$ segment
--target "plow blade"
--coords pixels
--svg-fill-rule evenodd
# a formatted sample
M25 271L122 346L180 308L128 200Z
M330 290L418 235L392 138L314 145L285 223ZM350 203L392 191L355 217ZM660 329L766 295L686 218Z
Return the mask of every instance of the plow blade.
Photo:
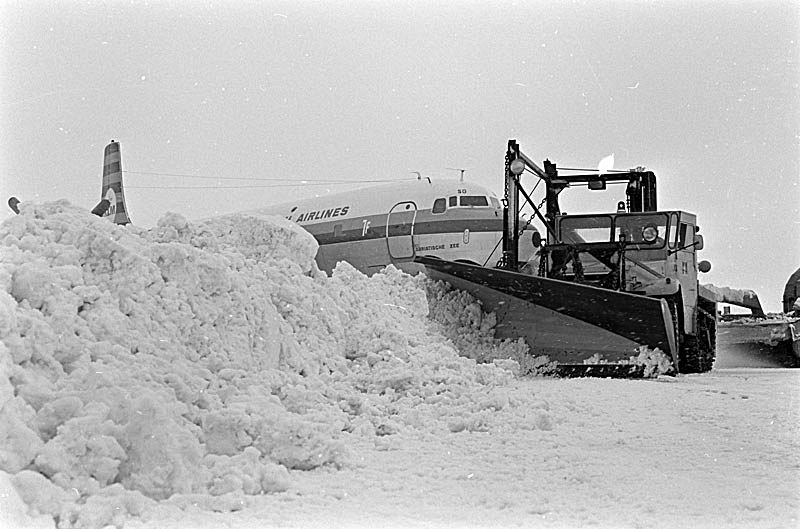
M645 366L633 364L616 364L612 363L604 364L560 364L555 367L555 374L562 377L587 377L610 378L644 378Z
M586 285L428 257L417 257L415 261L425 266L427 275L432 279L445 281L454 287L468 292L481 301L485 310L495 312L497 317L496 338L524 339L535 356L545 355L559 364L557 372L566 376L586 376L635 377L640 369L627 363L638 345L645 345L652 349L658 348L670 356L677 372L677 352L672 319L667 301L628 293L608 290Z

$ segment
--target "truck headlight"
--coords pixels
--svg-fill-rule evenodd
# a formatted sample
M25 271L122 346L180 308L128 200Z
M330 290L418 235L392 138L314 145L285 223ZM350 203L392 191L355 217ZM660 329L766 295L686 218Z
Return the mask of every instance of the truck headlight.
M658 228L653 225L648 225L642 229L642 237L645 242L652 243L657 239L658 235Z

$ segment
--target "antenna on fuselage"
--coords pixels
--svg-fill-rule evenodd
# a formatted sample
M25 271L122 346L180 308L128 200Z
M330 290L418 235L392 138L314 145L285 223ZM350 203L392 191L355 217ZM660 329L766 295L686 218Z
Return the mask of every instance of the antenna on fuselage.
M423 178L420 171L411 171L412 174L416 174L418 180L422 180ZM432 184L430 177L425 177L429 184Z
M444 168L448 170L459 171L460 173L460 182L463 182L464 180L464 174L467 169L453 168L448 168Z

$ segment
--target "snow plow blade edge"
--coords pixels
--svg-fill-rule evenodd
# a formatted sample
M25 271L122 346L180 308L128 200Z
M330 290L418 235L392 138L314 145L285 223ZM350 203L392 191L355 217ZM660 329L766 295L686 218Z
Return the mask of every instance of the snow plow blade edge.
M496 337L501 338L524 338L534 356L547 355L561 366L559 370L570 376L579 376L579 366L585 366L588 376L594 370L599 376L636 376L636 370L626 367L637 346L644 345L652 349L658 348L670 357L676 372L677 368L674 328L668 304L665 300L574 283L424 256L417 256L415 261L425 266L428 276L433 279L446 281L454 287L468 292L480 300L486 310L495 312L497 316ZM598 355L605 363L590 362L593 355Z

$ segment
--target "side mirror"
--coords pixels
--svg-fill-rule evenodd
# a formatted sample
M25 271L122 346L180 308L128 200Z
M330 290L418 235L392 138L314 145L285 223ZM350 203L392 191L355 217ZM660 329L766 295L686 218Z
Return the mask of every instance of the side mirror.
M710 271L711 269L711 264L708 260L703 260L698 263L698 270L702 273L706 273Z
M542 239L541 235L538 231L534 231L532 235L532 243L535 248L537 248L541 247L542 243Z
M694 237L694 242L695 250L698 251L703 249L704 245L703 236L699 234L695 234Z

